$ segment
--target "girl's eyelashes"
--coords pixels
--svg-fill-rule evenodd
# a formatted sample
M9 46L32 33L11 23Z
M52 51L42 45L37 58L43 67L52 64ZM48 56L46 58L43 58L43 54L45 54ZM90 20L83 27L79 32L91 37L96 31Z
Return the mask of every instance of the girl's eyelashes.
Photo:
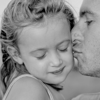
M59 51L64 52L68 51L67 50L67 46L66 48L59 49Z
M66 42L61 43L63 44L58 45L58 48L57 49L61 52L66 52L67 51L71 41L70 40Z
M33 51L33 56L38 59L40 60L41 59L45 58L46 54L47 51L45 50L38 50L34 52Z
M55 49L56 53L58 51L62 53L67 52L70 42L70 40L68 41L66 43L66 41L56 46ZM34 54L34 58L35 57L39 60L41 60L45 58L45 57L49 55L46 53L49 53L49 50L39 50L33 53Z
M44 54L35 58L37 58L37 59L41 60L45 58L46 56L46 54ZM63 48L65 49L57 49L61 52L66 52L67 50L67 48Z
M36 57L36 58L40 60L46 57L44 56L47 54L43 54L43 55Z

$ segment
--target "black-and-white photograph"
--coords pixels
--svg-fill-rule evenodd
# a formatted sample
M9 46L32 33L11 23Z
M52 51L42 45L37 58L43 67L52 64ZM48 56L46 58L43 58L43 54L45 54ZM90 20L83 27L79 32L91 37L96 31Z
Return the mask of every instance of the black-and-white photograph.
M0 3L0 100L100 100L100 0L1 0Z

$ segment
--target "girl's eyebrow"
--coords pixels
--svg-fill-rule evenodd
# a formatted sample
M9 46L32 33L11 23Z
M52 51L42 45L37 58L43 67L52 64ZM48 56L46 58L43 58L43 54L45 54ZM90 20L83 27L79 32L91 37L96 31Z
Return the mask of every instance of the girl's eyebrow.
M46 52L47 49L44 47L45 48L40 48L38 49L37 47L37 49L30 52L30 54L31 54L35 52L42 51ZM69 39L65 39L67 40L64 40L57 44L58 45L60 45L65 42L69 42L68 43L72 41Z
M41 48L34 50L29 53L31 54L39 51L43 51L46 52L46 48Z
M61 42L57 44L59 45L65 42L69 42L68 43L72 41L69 39L65 39L67 40L64 40Z

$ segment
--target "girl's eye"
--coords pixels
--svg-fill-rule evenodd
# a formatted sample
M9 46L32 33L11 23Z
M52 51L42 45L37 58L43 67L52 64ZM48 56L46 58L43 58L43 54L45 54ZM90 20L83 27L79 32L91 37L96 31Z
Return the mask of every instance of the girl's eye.
M46 54L46 52L44 51L38 51L34 53L34 57L35 57L40 60L44 58L45 58Z
M87 25L90 25L92 22L92 20L88 20L90 21L86 21Z
M59 49L59 51L64 52L68 51L67 50L67 48L61 48L63 49Z
M39 56L36 58L40 60L43 59L45 57L45 53L44 55Z
M57 49L61 52L66 52L67 51L69 46L71 42L69 39L68 41L64 42L57 46L59 47Z

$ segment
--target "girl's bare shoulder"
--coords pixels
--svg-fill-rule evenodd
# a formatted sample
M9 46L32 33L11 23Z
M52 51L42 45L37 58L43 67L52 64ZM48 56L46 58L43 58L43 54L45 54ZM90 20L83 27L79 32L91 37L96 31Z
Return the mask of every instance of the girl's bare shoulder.
M20 79L13 85L13 87L11 89L9 94L6 100L48 100L49 98L45 88L44 87L40 82L33 78L29 77L24 77Z

